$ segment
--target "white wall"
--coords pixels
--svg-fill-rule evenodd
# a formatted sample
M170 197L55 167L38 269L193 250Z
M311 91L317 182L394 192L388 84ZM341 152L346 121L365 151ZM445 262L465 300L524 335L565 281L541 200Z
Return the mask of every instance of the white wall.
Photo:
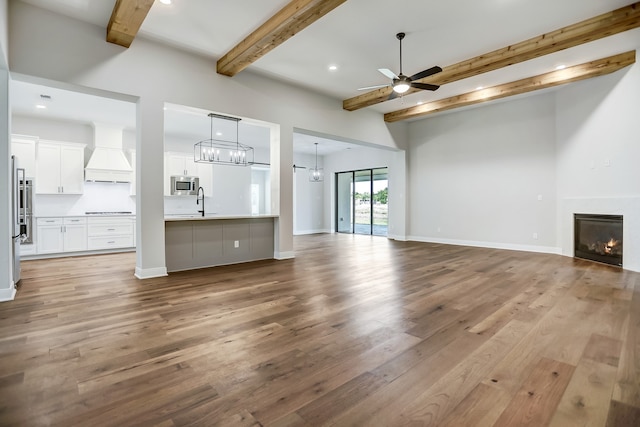
M619 214L624 216L623 234L623 267L640 272L640 147L639 130L640 108L640 65L636 63L632 66L609 75L570 85L557 92L558 190L559 202L558 223L558 239L564 255L573 256L573 213Z
M307 169L296 169L294 176L294 234L298 235L315 233L330 232L329 226L325 222L325 211L329 209L330 205L325 203L324 193L326 180L331 180L331 176L325 173L324 182L309 182L309 168L314 167L316 160L315 155L299 153L294 153L294 164L297 166L302 166ZM323 156L318 156L318 167L323 169L324 161Z
M554 91L437 116L410 124L409 174L411 183L409 209L411 239L415 240L558 253L573 257L573 213L608 213L624 215L624 268L640 272L640 169L637 165L640 154L638 139L638 119L640 115L640 65L635 64L613 74L567 85Z
M94 145L94 140L93 129L91 125L82 123L45 118L39 118L14 114L12 117L12 132L15 134L35 136L41 139L87 144L87 150L92 150ZM85 158L85 164L88 159L86 153Z
M245 71L232 79L216 74L211 59L176 50L138 37L128 50L105 42L104 28L76 21L18 1L10 3L10 60L12 72L138 97L137 110L137 167L138 245L136 273L140 278L163 274L165 264L162 173L156 166L162 162L163 106L167 102L271 122L279 125L278 147L272 146L272 184L279 193L278 208L279 217L276 222L276 257L293 257L292 150L294 127L391 147L404 146L404 124L387 125L382 121L381 114L370 110L347 112L341 108L341 100L323 96Z
M0 69L8 69L8 4L7 0L0 0Z
M0 0L0 160L0 189L4 189L0 193L0 228L1 232L0 237L0 301L12 299L14 294L12 268L12 241L10 232L13 228L12 224L11 205L10 150L10 121L9 84L10 78L8 70L8 0Z
M366 147L357 147L325 156L324 161L325 176L324 187L324 204L330 208L325 209L324 222L331 231L335 231L336 227L334 213L336 208L335 181L335 173L354 170L388 167L389 185L389 214L388 237L400 240L406 240L405 222L406 223L405 203L407 187L405 160L405 151L400 150L377 149Z
M410 227L412 239L487 246L510 247L530 250L553 251L556 243L555 232L556 193L555 184L555 111L553 94L546 94L445 115L414 123L410 126L411 146L409 155L410 197Z
M10 160L10 111L9 88L10 77L9 72L0 65L0 160L0 190L0 236L0 301L11 300L15 296L14 281L12 270L13 266L13 243L12 234L13 230L12 201L12 182Z

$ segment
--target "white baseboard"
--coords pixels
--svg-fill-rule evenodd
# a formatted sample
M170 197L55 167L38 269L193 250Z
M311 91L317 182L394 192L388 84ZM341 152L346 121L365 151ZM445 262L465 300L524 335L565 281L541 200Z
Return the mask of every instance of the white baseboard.
M139 279L146 279L159 277L163 277L168 275L166 267L159 267L155 268L143 269L137 266L136 265L134 276Z
M561 248L555 247L524 245L493 242L474 241L450 239L416 236L409 236L407 240L430 243L437 243L455 245L476 247L511 250L541 253L545 253L561 255L562 253Z
M274 257L276 260L280 260L291 259L295 258L295 252L293 251L287 251L285 252L274 252Z
M6 289L0 289L0 302L5 302L14 300L16 294L16 290L13 281L11 281L10 286L10 288Z
M389 239L400 241L407 241L407 237L404 235L396 235L388 234L387 237Z
M57 258L76 257L96 255L109 254L129 252L135 252L137 248L118 248L116 249L112 249L92 250L71 252L49 253L43 254L39 254L21 255L21 260L27 261L31 260L48 259Z
M297 235L305 235L316 234L327 233L331 233L331 230L327 229L317 229L315 230L302 230L296 231L292 234Z

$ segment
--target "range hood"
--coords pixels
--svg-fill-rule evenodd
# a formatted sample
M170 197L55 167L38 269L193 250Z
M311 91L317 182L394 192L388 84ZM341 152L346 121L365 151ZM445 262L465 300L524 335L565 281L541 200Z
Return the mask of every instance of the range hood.
M123 129L119 127L102 124L94 123L94 138L95 148L85 168L85 180L90 181L113 182L131 182L133 177L133 171L123 151L122 135Z

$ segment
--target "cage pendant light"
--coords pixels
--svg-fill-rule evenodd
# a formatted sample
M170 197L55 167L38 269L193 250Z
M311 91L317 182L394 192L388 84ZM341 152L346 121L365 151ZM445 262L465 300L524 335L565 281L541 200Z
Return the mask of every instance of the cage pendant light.
M315 167L309 169L309 181L314 182L322 182L324 177L324 173L322 168L318 168L317 159L318 155L317 154L318 143L316 141L315 146Z
M194 162L220 164L239 166L247 166L254 163L254 149L251 147L239 142L239 118L209 113L208 115L211 121L211 128L210 139L202 140L194 145ZM213 118L223 119L236 122L236 136L235 141L218 140L213 138Z

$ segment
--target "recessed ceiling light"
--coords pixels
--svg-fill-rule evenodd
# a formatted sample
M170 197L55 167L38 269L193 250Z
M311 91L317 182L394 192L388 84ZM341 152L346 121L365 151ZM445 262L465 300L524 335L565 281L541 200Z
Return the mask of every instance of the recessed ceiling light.
M336 71L338 69L337 65L331 65L328 67L329 71Z
M172 3L172 0L159 0L162 4L169 5Z
M217 133L216 131L216 136L222 136L223 135L222 132L218 131Z
M41 104L37 104L35 107L38 109L46 109L47 107L45 105Z
M566 68L566 66L562 64L563 65L558 65L556 68L556 70L561 70Z
M475 88L477 89L475 90L481 90L485 88L483 86L479 86Z
M416 105L422 105L423 103L423 101L418 101Z

